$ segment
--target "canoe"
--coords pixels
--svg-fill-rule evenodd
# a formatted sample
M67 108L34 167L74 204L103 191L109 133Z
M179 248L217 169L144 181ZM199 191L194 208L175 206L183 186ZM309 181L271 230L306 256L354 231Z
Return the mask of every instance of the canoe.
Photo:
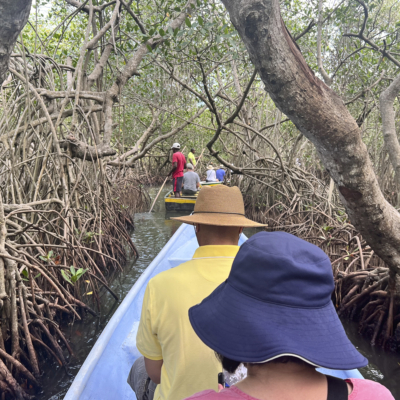
M195 205L198 194L193 195L189 196L187 195L183 195L179 198L175 198L173 190L166 194L164 198L165 206L166 211L171 212L169 211L183 212L188 211L190 212L194 210Z
M198 194L192 195L183 195L179 198L175 198L173 191L171 189L164 197L165 207L166 211L171 212L169 211L184 212L188 211L190 212L194 210L194 208ZM223 184L223 182L201 182L199 187L210 186L214 186Z
M122 400L137 399L126 380L133 362L141 355L136 347L136 335L139 323L143 298L148 281L157 274L191 259L198 246L193 227L183 223L173 236L143 273L128 293L105 328L79 371L66 395L63 400L112 400L117 399ZM344 371L339 371L320 369L321 372L342 378L363 378L358 370ZM242 234L239 242L240 246L247 238Z

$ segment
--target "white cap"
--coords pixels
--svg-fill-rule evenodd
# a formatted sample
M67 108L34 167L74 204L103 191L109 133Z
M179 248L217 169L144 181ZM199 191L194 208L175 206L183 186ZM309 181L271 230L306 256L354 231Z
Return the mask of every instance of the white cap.
M171 148L172 149L180 149L180 144L178 143L174 143Z

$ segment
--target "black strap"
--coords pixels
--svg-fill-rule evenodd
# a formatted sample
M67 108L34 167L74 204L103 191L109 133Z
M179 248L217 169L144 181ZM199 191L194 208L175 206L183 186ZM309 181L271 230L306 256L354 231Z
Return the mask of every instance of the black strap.
M242 213L237 213L227 212L211 211L194 211L193 214L198 214L202 213L211 214L224 214L235 215L246 216Z
M327 379L328 387L328 395L327 400L348 400L348 388L347 383L343 380L332 376L326 375Z

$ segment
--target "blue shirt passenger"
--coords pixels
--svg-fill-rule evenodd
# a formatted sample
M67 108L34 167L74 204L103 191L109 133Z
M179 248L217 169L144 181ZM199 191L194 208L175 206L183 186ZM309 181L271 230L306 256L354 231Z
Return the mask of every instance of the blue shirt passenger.
M224 181L224 177L226 173L225 170L224 171L222 164L219 169L216 171L216 175L217 179L221 182Z

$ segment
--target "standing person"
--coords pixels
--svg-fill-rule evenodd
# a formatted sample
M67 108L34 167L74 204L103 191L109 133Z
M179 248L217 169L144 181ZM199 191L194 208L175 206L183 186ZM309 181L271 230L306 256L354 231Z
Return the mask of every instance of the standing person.
M201 390L209 388L217 389L216 375L221 371L221 365L212 352L197 336L190 325L188 314L189 308L198 303L227 278L234 258L239 249L238 244L239 237L244 227L256 227L262 225L245 218L243 199L240 190L236 187L221 186L204 188L199 192L193 215L173 218L186 223L194 225L199 246L191 260L176 267L160 273L149 281L144 297L140 322L137 333L136 343L138 351L144 356L135 361L128 378L128 382L135 392L138 400L152 400L155 387L154 400L181 400Z
M210 163L207 168L207 175L206 182L216 182L218 181L216 175L216 173L212 165Z
M197 192L200 186L200 180L199 175L195 172L193 170L193 166L191 163L187 163L186 167L188 171L184 174L183 181L183 187L182 194L185 195L195 195Z
M340 380L316 371L317 367L340 370L350 370L368 365L368 360L358 352L347 337L331 299L334 286L332 267L328 256L317 246L284 232L261 232L254 235L242 245L233 263L230 275L211 295L189 310L189 317L192 327L201 340L217 353L226 371L233 373L243 362L247 370L247 377L228 389L224 389L217 393L212 389L192 396L190 400L290 400L395 400L389 391L379 383L361 379Z
M197 162L195 155L195 149L193 148L191 148L191 150L188 155L188 161L192 164L195 169Z
M224 167L222 164L218 167L220 168L216 171L216 178L219 180L217 181L223 182L224 180L225 175L226 173L224 169Z
M173 152L172 161L172 169L168 176L172 174L173 191L176 198L181 197L180 194L182 187L183 178L184 174L183 172L186 164L186 160L184 155L180 151L180 143L174 143L171 148Z

